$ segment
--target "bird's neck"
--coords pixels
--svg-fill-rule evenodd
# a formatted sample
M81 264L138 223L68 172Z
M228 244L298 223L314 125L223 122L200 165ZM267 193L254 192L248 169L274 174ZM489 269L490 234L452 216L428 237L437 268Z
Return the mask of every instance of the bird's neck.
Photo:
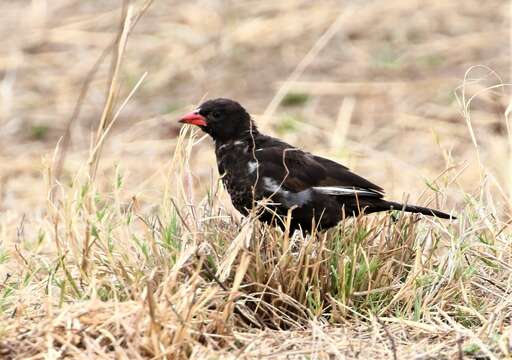
M256 142L262 135L256 128L252 128L244 131L238 134L236 137L228 139L214 139L216 147L217 148L230 144L237 142L252 143Z

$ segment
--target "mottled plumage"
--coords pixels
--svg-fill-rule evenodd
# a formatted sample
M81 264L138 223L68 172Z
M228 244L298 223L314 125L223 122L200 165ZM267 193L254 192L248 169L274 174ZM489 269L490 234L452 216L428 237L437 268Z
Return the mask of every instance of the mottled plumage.
M449 214L423 207L405 205L383 199L383 189L350 171L347 167L328 159L317 156L294 147L280 140L260 133L246 110L236 102L228 99L215 99L203 103L199 108L183 117L181 122L197 125L214 139L217 162L219 173L236 209L245 215L264 200L259 220L284 226L282 220L292 208L291 229L309 230L313 224L324 230L335 225L344 217L394 209L446 218L450 218Z

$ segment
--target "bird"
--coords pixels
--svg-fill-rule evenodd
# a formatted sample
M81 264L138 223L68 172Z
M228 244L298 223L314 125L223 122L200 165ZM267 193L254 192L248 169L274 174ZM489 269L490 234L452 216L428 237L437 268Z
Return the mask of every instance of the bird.
M223 184L230 196L233 205L242 215L247 216L255 209L260 221L279 226L284 230L309 232L313 229L324 230L334 227L344 218L391 210L422 214L444 219L455 219L455 217L444 212L425 207L402 204L397 202L385 200L383 188L356 174L340 163L305 151L291 145L277 138L266 135L260 132L250 114L236 101L224 97L205 101L193 111L184 115L178 122L197 126L214 140L218 171ZM292 215L289 224L285 220L288 215Z

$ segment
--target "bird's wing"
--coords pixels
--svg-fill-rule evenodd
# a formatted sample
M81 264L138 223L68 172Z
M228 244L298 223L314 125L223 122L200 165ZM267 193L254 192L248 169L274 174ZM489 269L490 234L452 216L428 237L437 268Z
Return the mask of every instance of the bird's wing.
M346 167L331 160L316 156L292 147L286 148L279 146L272 146L258 149L254 152L258 165L258 175L264 186L271 188L281 187L287 191L298 192L310 189L324 194L344 196L360 196L383 197L383 191L380 187L353 173Z

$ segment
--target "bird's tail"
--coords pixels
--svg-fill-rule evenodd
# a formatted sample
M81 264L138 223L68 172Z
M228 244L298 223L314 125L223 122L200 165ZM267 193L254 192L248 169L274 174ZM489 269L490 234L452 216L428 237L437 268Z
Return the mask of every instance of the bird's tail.
M430 216L433 216L444 219L456 219L456 217L454 216L440 211L425 207L411 205L407 205L395 202L382 200L384 201L377 204L373 204L367 207L364 212L367 213L390 210L397 210L407 212L415 213L419 213Z

